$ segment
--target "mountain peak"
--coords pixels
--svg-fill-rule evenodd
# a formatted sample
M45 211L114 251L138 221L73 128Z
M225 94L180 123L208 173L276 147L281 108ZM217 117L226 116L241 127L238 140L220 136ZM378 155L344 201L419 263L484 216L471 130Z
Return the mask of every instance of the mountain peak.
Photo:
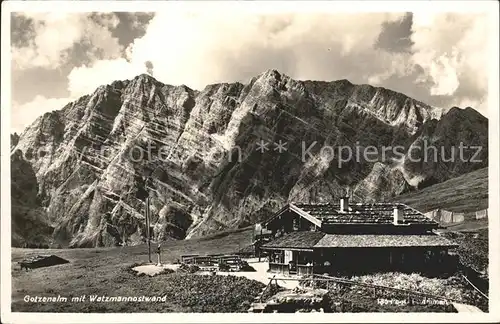
M279 80L283 77L289 77L283 73L280 73L278 70L274 69L268 69L259 76L259 78L263 78L270 79L268 78Z
M463 110L466 112L470 114L472 114L483 117L487 118L487 117L483 115L480 111L476 110L476 109L469 106L468 106Z
M333 81L335 83L341 85L346 85L350 86L355 85L347 79L341 79Z
M267 69L267 70L262 73L262 74L267 75L281 75L281 73L276 69Z
M159 82L154 77L149 74L145 73L143 73L138 75L132 80L134 80L148 82L148 81Z
M455 116L461 119L465 118L488 119L478 111L472 107L460 108L456 106L453 106L452 108L448 110L446 114L448 117Z

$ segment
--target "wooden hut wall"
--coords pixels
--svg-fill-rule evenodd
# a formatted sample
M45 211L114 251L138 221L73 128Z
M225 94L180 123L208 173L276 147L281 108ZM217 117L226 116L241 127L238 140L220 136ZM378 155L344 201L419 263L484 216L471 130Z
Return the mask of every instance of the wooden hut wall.
M291 211L286 211L272 220L266 225L266 229L271 231L274 236L279 230L283 233L289 233L295 231L311 230L315 225L303 218L299 215Z
M413 272L417 271L430 272L439 272L439 270L448 270L453 265L445 247L427 247L397 247L375 248L330 248L320 249L315 255L315 272L340 272L355 273L377 271L394 271Z

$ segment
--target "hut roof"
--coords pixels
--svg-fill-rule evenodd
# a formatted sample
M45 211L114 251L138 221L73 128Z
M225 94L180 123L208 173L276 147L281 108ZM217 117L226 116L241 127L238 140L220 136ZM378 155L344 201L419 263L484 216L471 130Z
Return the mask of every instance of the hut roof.
M255 248L254 244L249 244L251 245L247 245L239 249L236 253L237 254L242 254L255 253Z
M375 235L371 234L361 235L348 235L326 234L313 246L317 248L344 247L346 248L359 247L411 247L424 246L428 247L432 246L449 247L457 246L449 240L441 236L435 234L419 235Z
M349 210L344 212L340 212L340 205L337 203L330 203L328 204L293 204L297 207L323 223L321 224L389 224L393 222L393 211L395 207L401 208L403 215L403 219L402 224L438 224L420 212L406 205L398 203L357 203L349 205Z
M379 247L455 247L458 245L443 237L435 234L417 235L399 235L355 234L351 235L345 234L327 234L319 232L313 232L306 231L302 232L297 232L289 233L264 245L263 248L273 248L277 249L290 248L346 248Z
M296 232L284 234L283 236L263 245L262 248L310 248L314 246L325 234L321 232L305 231L300 232Z
M23 263L28 264L35 268L52 266L62 264L69 263L69 261L58 256L54 255L38 255L26 259L20 262Z

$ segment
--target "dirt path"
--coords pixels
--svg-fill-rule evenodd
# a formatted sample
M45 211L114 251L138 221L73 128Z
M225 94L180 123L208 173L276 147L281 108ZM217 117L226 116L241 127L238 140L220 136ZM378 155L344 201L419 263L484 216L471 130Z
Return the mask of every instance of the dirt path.
M167 264L159 266L155 264L145 264L147 265L143 265L132 268L139 273L143 273L150 276L154 276L160 273L165 269L171 269L175 271L178 267L178 265L171 264Z
M267 285L273 276L273 274L267 272L268 268L268 261L263 261L259 262L253 259L248 259L247 262L257 271L253 272L218 272L217 275L228 275L244 277L254 280L259 281ZM287 289L294 289L298 284L298 280L277 280L278 284L283 287ZM294 276L289 278L295 278Z
M457 303L452 303L456 310L460 313L484 313L477 307L472 305Z
M228 275L240 277L245 277L248 279L255 280L261 282L266 285L268 284L273 275L267 272L268 268L268 264L267 261L262 261L260 262L256 259L250 259L246 261L257 271L253 272L217 272L217 275L228 276ZM162 272L166 268L171 269L175 271L180 266L176 264L163 264L159 266L155 264L147 264L145 265L138 266L132 269L139 273L143 273L150 276L154 276ZM298 280L277 280L277 284L287 289L293 289L298 286ZM203 272L203 271L198 274L211 274L208 272ZM294 278L298 279L300 277L294 276L289 276L290 278ZM282 278L284 275L281 275Z

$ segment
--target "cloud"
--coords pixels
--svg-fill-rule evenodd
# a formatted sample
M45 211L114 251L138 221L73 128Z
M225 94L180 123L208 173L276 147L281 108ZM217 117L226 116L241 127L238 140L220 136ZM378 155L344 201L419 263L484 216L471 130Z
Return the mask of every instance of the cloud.
M60 98L48 98L39 94L31 101L23 104L13 103L11 113L11 132L16 132L20 133L39 116L47 112L61 109L67 104L75 100L84 95L92 93L101 85L111 83L116 80L133 79L136 75L147 72L144 64L140 65L135 65L128 62L124 58L113 60L100 60L95 62L91 65L74 68L68 76L68 86L69 96Z
M343 15L312 14L280 15L260 15L240 13L217 15L193 11L177 11L158 12L150 22L143 37L136 39L126 52L131 65L149 61L154 65L155 75L162 82L173 84L184 84L199 89L211 83L222 82L244 81L270 68L275 68L293 77L326 80L348 77L359 82L367 81L366 71L380 74L393 64L383 49L373 49L384 22L401 19L405 14L389 14L379 13Z
M150 61L154 67L155 77L164 83L175 84L184 84L200 90L210 83L244 81L270 68L277 69L297 79L332 80L345 78L355 83L365 83L392 88L430 104L446 108L466 102L474 103L477 108L485 101L487 85L487 43L486 19L480 15L462 14L359 13L353 14L317 14L311 13L280 15L262 15L239 13L219 14L175 10L157 13L150 22L143 37L138 38L126 50L126 57L131 67ZM98 78L99 70L91 73ZM116 76L123 72L117 71Z
M153 71L154 67L152 62L150 61L146 61L145 64L146 70L147 68L147 73L151 75L152 77L153 75Z
M36 96L31 102L20 105L15 102L13 103L11 111L11 133L15 132L20 133L24 130L24 128L34 122L37 118L45 113L63 108L67 104L71 101L67 98L47 98L43 96Z
M421 66L424 71L419 80L429 80L433 83L430 88L430 96L441 95L453 97L449 103L458 105L462 102L468 102L476 106L485 101L488 81L488 39L487 16L478 14L433 14L414 14L411 38L413 44L412 48L413 54L411 58L413 64Z
M409 52L411 48L412 44L410 37L413 18L412 13L407 13L400 19L384 22L382 25L382 29L379 35L375 46L379 48L383 48L388 51L395 52Z
M143 66L136 69L123 58L125 48L133 39L128 41L123 37L119 38L120 34L124 34L128 37L138 37L144 34L144 26L152 17L152 13L140 13L136 15L132 13L50 13L24 12L12 14L11 24L13 89L12 122L12 130L20 132L40 115L49 111L60 109L69 102L83 95L91 93L99 86L117 79L132 78L137 74L145 72ZM97 74L92 71L105 72Z
M70 22L59 23L55 18L47 25L40 26L33 46L24 46L24 55L34 61L57 64L62 58L54 53L63 53L72 41L80 38L95 43L100 50L88 63L74 67L68 76L68 88L71 98L92 92L100 85L123 79L130 79L141 73L152 73L153 66L155 78L164 83L176 85L184 84L196 89L202 89L209 83L246 81L268 69L276 69L296 79L326 80L347 79L355 83L368 83L396 90L429 104L445 108L468 105L487 113L486 108L488 61L486 57L488 40L485 16L473 14L425 14L391 13L317 14L312 13L261 15L239 12L204 13L199 10L169 10L144 17L150 23L133 42L123 50L113 40L112 30L115 25L111 15L104 17L84 17L91 27L83 27L90 36L80 36L81 27L65 30L63 40L54 40L56 50L39 45L44 36L50 44L53 40L45 34L48 28L64 29ZM141 29L147 24L141 23Z
M143 63L141 64L128 63L124 58L114 60L99 60L88 66L83 66L75 68L68 74L68 89L72 98L76 98L94 92L100 85L113 83L113 81L120 80L131 79L140 74L146 72L146 68Z
M118 42L118 38L111 36L111 30L117 27L119 20L114 14L94 13L60 13L56 12L46 13L33 13L28 12L20 14L13 14L13 20L22 20L25 24L13 23L15 29L12 32L13 41L12 52L12 60L14 69L27 69L37 67L42 67L52 69L57 68L71 59L71 51L76 43L86 45L87 55L91 60L117 58L121 56L123 48ZM15 41L22 36L22 41ZM25 33L31 36L26 38Z

